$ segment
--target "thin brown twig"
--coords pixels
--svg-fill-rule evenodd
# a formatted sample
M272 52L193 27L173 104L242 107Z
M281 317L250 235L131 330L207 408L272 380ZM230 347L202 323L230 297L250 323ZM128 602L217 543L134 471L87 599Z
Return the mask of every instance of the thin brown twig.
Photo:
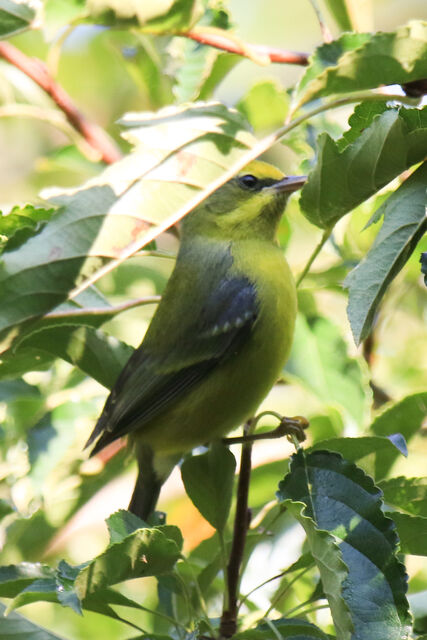
M182 32L176 35L188 38L198 42L230 53L234 53L249 58L251 51L261 58L268 58L272 63L291 64L308 66L309 53L291 51L263 45L251 45L244 46L236 40L232 39L225 34L213 33L195 30L190 31Z
M0 42L0 56L28 76L49 95L66 117L70 123L84 138L91 147L96 150L101 158L105 163L110 164L120 159L122 155L114 142L102 128L87 119L77 108L68 94L50 75L45 64L39 59L29 57L14 46L7 42Z
M232 543L227 570L228 610L224 610L221 618L220 633L220 638L230 638L236 633L237 627L238 597L238 591L240 575L240 567L242 562L247 533L250 523L250 512L248 508L248 499L251 470L251 456L253 443L250 441L245 441L242 446L242 450L237 493L236 509ZM253 426L253 421L249 421L245 426L244 433L246 435L250 434Z

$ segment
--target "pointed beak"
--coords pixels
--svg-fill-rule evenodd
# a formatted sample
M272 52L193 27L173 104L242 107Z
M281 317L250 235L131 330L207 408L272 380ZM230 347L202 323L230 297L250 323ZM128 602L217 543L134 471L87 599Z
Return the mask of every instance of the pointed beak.
M278 192L291 192L295 191L299 189L304 185L307 180L307 176L304 175L300 176L288 176L279 181L272 185L273 189Z

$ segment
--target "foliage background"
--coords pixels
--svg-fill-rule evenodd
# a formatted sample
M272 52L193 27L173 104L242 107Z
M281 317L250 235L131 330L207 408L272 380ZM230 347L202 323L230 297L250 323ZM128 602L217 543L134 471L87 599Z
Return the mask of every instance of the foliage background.
M337 436L363 434L376 415L369 380L376 384L376 403L394 403L427 389L425 324L426 316L425 291L419 269L419 252L427 250L425 238L391 286L381 306L371 341L356 349L346 314L347 297L340 285L346 272L365 255L377 232L377 224L362 231L373 211L372 202L364 203L339 222L300 290L300 315L294 349L284 377L285 383L276 387L262 406L289 415L304 413L311 421L310 443ZM135 470L122 451L110 459L87 460L81 449L103 404L106 389L60 359L46 370L24 374L22 381L5 376L0 386L1 436L1 498L11 499L25 518L5 521L8 539L2 551L2 564L39 560L55 565L61 557L76 565L101 552L108 541L104 518L128 503ZM154 110L179 98L175 79L186 71L179 61L188 40L143 36L145 46L157 48L154 58L170 47L165 74L150 87L146 80L149 69L144 67L134 34L88 25L77 27L61 45L36 29L10 39L21 51L47 61L56 78L91 121L106 129L126 153L129 146L119 136L121 129L117 121L125 112ZM84 156L57 128L38 119L8 116L0 111L0 207L3 211L36 199L42 189L53 186L72 187L99 173L101 164ZM283 89L294 86L303 69L286 65L259 66L250 60L242 60L219 85L212 96L229 106L238 106L260 136L282 124L288 99ZM309 52L323 41L317 20L310 3L229 1L237 35L244 40ZM170 259L147 256L133 258L98 283L100 290L114 306L135 298L160 294L174 263ZM70 638L110 637L127 638L130 633L122 623L87 611L82 619L70 609L44 602L25 606L21 611L29 618ZM318 117L302 135L292 136L290 146L277 145L264 156L291 174L305 171L313 157L313 143L318 132L327 131L334 137L340 136L354 107L346 107ZM168 512L168 523L180 526L188 552L214 532L184 495L178 470L166 484L159 507ZM242 588L247 591L258 582L264 566L287 566L304 541L300 528L287 519L275 541L265 542L254 553ZM254 454L256 470L250 498L255 509L268 501L287 468L283 462L293 449L287 442L257 445ZM295 275L300 273L322 234L300 214L297 199L292 200L279 237ZM427 19L427 10L424 1L375 0L357 13L361 30L391 30L413 18ZM0 61L0 92L2 104L23 103L46 109L52 106L45 94L13 66ZM137 347L152 315L152 304L125 311L103 326L106 332ZM396 457L392 476L424 476L427 450L425 431L420 430L410 441L408 458ZM427 564L421 555L405 556L412 592L427 593ZM156 602L154 578L126 583L122 592L151 606ZM308 596L311 582L302 580L284 606L285 611ZM177 240L166 233L158 242L159 249L176 252ZM268 587L254 598L258 605L265 606L273 589ZM389 432L402 429L402 418L392 413L390 420ZM263 114L259 99L270 96L271 114ZM418 420L405 412L406 436ZM362 460L368 470L376 464L372 452ZM320 611L310 618L321 625L325 620ZM420 604L418 619L427 618L427 608ZM334 35L340 33L333 20L327 19ZM148 613L142 624L151 626ZM48 410L49 418L39 423Z

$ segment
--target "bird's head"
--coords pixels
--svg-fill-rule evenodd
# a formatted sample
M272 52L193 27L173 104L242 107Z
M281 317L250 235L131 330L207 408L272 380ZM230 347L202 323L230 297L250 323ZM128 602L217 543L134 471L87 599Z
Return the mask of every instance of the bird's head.
M285 176L279 169L272 165L261 161L253 161L231 179L214 192L200 205L187 215L183 222L183 234L200 234L228 239L258 237L273 239L288 198L292 192L302 187L306 179L306 176Z

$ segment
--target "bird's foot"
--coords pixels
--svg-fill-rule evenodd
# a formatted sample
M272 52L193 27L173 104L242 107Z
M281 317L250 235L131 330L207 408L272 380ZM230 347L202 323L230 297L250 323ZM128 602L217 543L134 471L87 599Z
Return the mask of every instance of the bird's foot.
M222 442L227 445L236 444L252 441L280 438L285 436L291 441L303 442L306 438L305 430L308 428L309 424L308 420L301 416L287 417L271 411L265 411L256 416L249 421L250 427L254 429L259 420L266 415L271 415L279 420L279 425L274 429L265 433L257 434L252 433L238 437L223 438Z

